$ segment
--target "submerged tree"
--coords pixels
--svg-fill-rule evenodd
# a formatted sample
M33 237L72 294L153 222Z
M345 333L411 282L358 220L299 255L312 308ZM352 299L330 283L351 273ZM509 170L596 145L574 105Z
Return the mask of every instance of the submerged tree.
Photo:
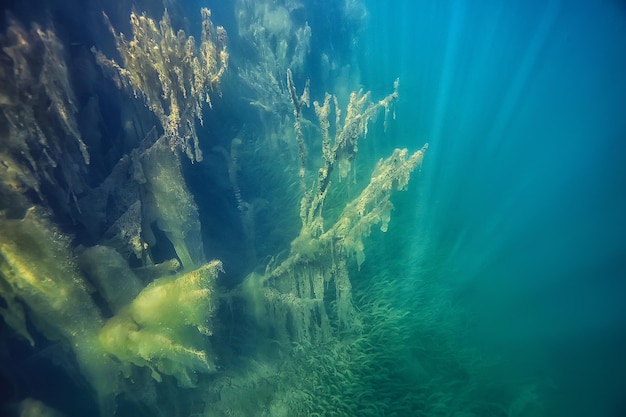
M401 190L407 186L411 172L420 164L427 146L410 155L406 149L396 149L388 158L380 160L374 169L369 183L354 200L347 202L338 218L329 226L324 222L323 209L331 184L331 176L337 170L340 178L348 177L351 162L358 152L358 140L367 134L369 122L384 108L386 115L389 108L398 97L398 80L394 85L394 92L378 102L371 102L370 93L352 92L344 117L336 97L326 94L323 104L315 102L314 106L321 132L322 164L311 187L307 189L305 182L306 151L301 124L302 108L308 104L308 84L302 95L298 96L290 71L287 72L287 82L294 109L296 138L300 149L300 177L304 193L300 205L301 229L299 235L292 241L289 255L283 261L269 264L264 274L252 273L242 285L242 292L258 322L269 327L279 339L301 342L326 339L337 329L359 330L361 324L352 300L348 261L354 258L359 267L364 260L363 238L369 235L372 227L379 224L382 231L386 231L393 206L389 200L394 189ZM330 295L327 288L334 283L334 290ZM329 120L334 103L334 120Z

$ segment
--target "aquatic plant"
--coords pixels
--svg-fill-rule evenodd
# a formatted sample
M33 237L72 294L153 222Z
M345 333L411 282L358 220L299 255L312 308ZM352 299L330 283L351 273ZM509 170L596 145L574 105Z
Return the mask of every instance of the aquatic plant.
M144 208L142 223L148 225L154 222L172 244L183 268L188 269L194 268L204 263L205 259L200 229L200 221L197 206L192 195L186 186L181 169L181 162L178 152L174 152L167 146L167 136L163 136L142 153L136 156L140 164L144 192L142 202ZM153 245L157 240L147 227L142 227L143 235L149 245Z
M202 110L204 101L211 106L211 95L217 91L222 77L228 66L227 33L222 26L215 27L210 19L211 13L209 9L202 8L202 36L200 45L196 47L194 36L187 37L184 31L174 32L167 10L158 24L144 14L131 13L133 40L127 41L123 33L118 35L105 14L105 18L116 41L117 48L122 58L122 67L114 60L107 58L94 47L93 51L97 60L114 78L119 88L125 87L141 98L159 120L171 149L178 149L184 152L191 161L202 161L202 155L195 123L196 118L202 125Z
M28 32L17 20L9 18L6 33L0 36L2 67L0 74L0 124L2 128L2 139L0 143L0 155L3 162L0 168L0 209L5 209L19 217L30 204L26 195L34 192L38 199L54 207L59 213L68 214L73 210L81 210L76 204L77 198L86 188L84 175L90 162L90 156L85 142L79 130L76 115L78 110L67 67L64 47L52 29L45 29L34 23Z
M293 18L293 14L303 10L303 4L291 1L245 0L236 0L235 5L239 38L252 55L238 70L238 77L250 91L251 95L248 100L257 111L264 130L258 139L263 145L278 148L289 149L289 139L292 135L292 124L287 118L291 105L283 75L289 70L301 75L309 53L312 30L307 22L298 22Z
M181 386L194 386L197 380L197 373L215 372L216 367L207 336L212 334L211 319L216 309L215 279L222 268L220 261L212 261L197 269L172 277L166 277L155 280L140 292L134 300L106 322L99 333L98 338L104 350L119 360L125 368L124 372L127 377L131 375L130 364L151 368L153 378L158 381L162 380L160 373L174 376Z
M215 281L222 265L217 261L210 262L196 269L176 276L157 279L138 293L140 286L132 272L115 251L105 247L90 248L80 258L80 266L95 282L106 286L101 293L115 315L105 321L103 315L88 292L88 286L70 248L69 239L56 228L38 208L29 209L25 218L18 220L0 219L0 296L8 307L0 309L0 313L7 323L34 345L34 340L28 329L22 303L27 306L29 322L49 340L58 340L73 350L82 373L96 391L102 412L109 414L114 407L114 397L122 389L117 374L133 375L130 364L151 369L153 378L162 381L161 373L175 377L181 386L194 386L198 372L215 372L215 365L208 338L212 333L211 319L216 308Z
M0 298L6 302L8 309L0 309L0 313L9 325L34 345L34 340L26 323L22 303L26 306L29 320L36 330L50 340L58 341L71 348L78 362L82 373L95 390L102 410L112 411L113 401L118 388L116 377L119 368L113 361L109 360L97 340L97 336L103 321L102 315L89 294L87 286L77 266L70 247L70 240L54 226L40 208L30 208L23 219L8 219L0 217Z

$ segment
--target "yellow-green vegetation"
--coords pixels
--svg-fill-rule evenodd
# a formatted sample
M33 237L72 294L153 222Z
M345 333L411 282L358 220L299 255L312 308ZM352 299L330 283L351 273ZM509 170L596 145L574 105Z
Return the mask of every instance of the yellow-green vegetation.
M0 297L6 301L10 314L0 311L8 323L33 344L33 339L28 330L21 307L22 303L27 307L29 322L33 324L36 330L50 340L59 341L72 349L78 361L81 371L95 389L104 408L110 407L117 388L116 374L118 370L114 362L110 361L97 342L97 335L103 322L102 316L90 296L72 255L69 239L61 233L56 228L39 209L31 208L24 219L0 219Z
M369 235L373 226L380 223L382 232L386 231L393 205L389 201L392 191L406 188L411 173L422 161L427 145L410 155L406 149L396 149L390 157L380 160L373 171L370 182L354 200L348 203L334 223L328 226L323 216L323 208L329 189L333 172L338 169L340 178L345 178L350 170L350 163L358 151L358 140L367 134L369 121L383 108L386 114L389 107L398 97L398 81L395 81L393 93L377 102L371 102L369 93L353 92L343 116L336 97L327 94L323 104L313 103L321 130L322 165L312 186L304 192L300 205L301 229L299 235L292 241L290 254L281 262L268 265L264 275L251 274L242 285L243 293L260 323L271 322L277 338L284 341L293 340L299 342L327 339L335 329L360 330L361 321L353 305L348 267L349 260L354 258L359 267L365 261L363 239ZM292 73L287 71L287 83L294 108L296 138L300 151L300 178L304 190L306 154L301 124L302 109L308 102L308 86L299 97L293 82ZM330 300L326 289L334 284L333 302L329 313ZM331 139L331 102L334 103L334 134ZM260 308L259 297L254 291L262 293L265 298L265 309Z
M26 30L19 22L9 16L6 34L0 34L0 42L2 53L2 67L0 71L0 145L0 210L6 210L12 215L21 216L31 204L27 195L32 193L47 204L56 206L58 211L68 213L76 208L76 196L85 190L85 181L83 177L90 162L90 156L76 119L77 103L72 87L65 58L66 50L52 29L46 29L33 22L30 30Z
M122 58L123 66L107 58L97 50L93 50L100 65L111 73L119 88L124 87L132 91L136 97L142 97L149 108L159 120L164 131L170 148L182 150L192 161L202 161L202 156L195 124L196 119L202 124L202 110L204 101L211 106L211 94L214 94L228 65L227 34L223 27L212 25L210 9L202 8L202 41L198 47L193 36L188 37L183 30L174 31L167 11L159 23L143 14L131 13L131 24L134 38L129 42L123 34L118 34L107 19L111 32L115 37L118 51Z
M0 310L4 320L33 345L34 340L29 331L22 305L27 307L29 322L48 339L59 341L73 350L83 374L97 392L103 410L111 410L115 394L120 390L117 374L122 373L127 377L132 375L131 365L151 368L154 379L161 381L161 373L175 377L180 386L194 386L198 373L215 372L215 360L208 338L212 333L212 317L216 308L215 280L221 268L220 261L212 261L196 269L177 276L158 278L136 295L140 287L137 279L113 249L102 247L89 248L80 257L81 267L100 290L110 309L118 314L105 322L100 311L89 294L88 286L72 254L69 241L37 208L28 211L24 219L0 219L0 296L8 307ZM129 304L122 306L127 299Z
M211 320L216 307L216 302L214 284L218 274L222 269L220 261L213 261L197 269L174 277L159 278L149 285L127 306L105 324L99 334L99 340L105 351L117 358L125 368L126 376L130 375L130 365L150 367L154 379L161 381L161 373L174 376L181 386L195 386L198 373L214 372L216 368L207 337L212 334Z
M132 88L147 88L140 94L164 124L165 135L157 140L151 132L129 155L124 155L97 187L87 186L83 177L90 158L74 117L76 110L63 50L53 31L34 26L29 34L14 20L0 40L11 71L1 71L2 119L8 123L2 141L0 232L0 313L5 322L34 346L42 337L57 342L75 356L80 372L96 392L102 415L114 415L115 397L127 387L118 375L141 379L141 368L147 367L156 381L168 376L182 386L194 386L199 373L215 372L215 357L209 341L212 331L212 318L216 308L215 281L222 264L217 261L205 263L197 208L181 173L180 149L194 161L201 159L193 117L200 119L202 102L209 101L209 91L216 91L227 63L225 30L213 27L208 10L203 10L203 42L196 50L193 39L172 31L166 14L158 30L151 19L133 15L134 32L146 42L163 47L161 58L172 64L174 58L181 60L179 79L166 80L163 66L152 56L141 55L155 64L121 71L117 80ZM84 226L97 246L78 248L73 238L56 227L54 214L66 215ZM155 265L150 250L157 240L152 232L156 226L171 243L178 258ZM154 53L141 40L125 43L121 34L117 41L129 51ZM56 111L41 111L42 103ZM130 268L129 259L133 257L135 270Z
M145 190L143 198L143 223L148 225L155 221L159 229L163 231L173 246L184 268L188 270L202 264L205 260L200 232L200 223L197 207L191 194L186 186L181 170L181 163L179 154L170 150L165 142L166 138L162 137L140 156L143 186ZM148 227L143 227L143 234L148 244L153 245L156 240Z
M288 119L291 104L283 80L285 72L289 70L301 75L310 49L312 30L307 21L296 21L295 16L304 9L301 2L279 2L271 0L235 0L235 12L237 17L239 41L248 48L254 51L253 57L238 68L239 80L254 93L248 100L253 107L258 110L262 125L260 135L266 147L274 148L274 153L279 147L284 151L290 149L292 133L292 124Z
M88 282L93 285L98 293L106 303L108 308L112 313L116 313L131 302L140 292L142 288L142 283L135 275L124 258L114 249L110 247L101 245L97 245L86 249L77 257L78 265Z

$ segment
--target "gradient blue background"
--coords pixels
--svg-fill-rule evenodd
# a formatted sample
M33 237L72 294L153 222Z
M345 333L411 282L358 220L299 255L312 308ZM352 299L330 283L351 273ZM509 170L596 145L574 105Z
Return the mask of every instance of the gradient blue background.
M392 144L416 148L427 141L431 143L413 196L415 209L409 233L415 233L406 254L436 272L438 283L449 290L451 301L471 312L471 333L488 353L501 356L519 368L551 379L559 389L552 401L556 410L574 415L626 415L626 322L626 4L622 1L391 1L367 1L368 25L358 46L364 86L383 89L398 75L402 81ZM407 287L420 278L417 270L406 275Z

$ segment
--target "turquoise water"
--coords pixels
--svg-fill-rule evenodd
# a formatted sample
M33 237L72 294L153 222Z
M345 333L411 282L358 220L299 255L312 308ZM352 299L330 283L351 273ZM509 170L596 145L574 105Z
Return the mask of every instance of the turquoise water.
M552 378L560 388L547 396L559 404L551 415L622 415L608 404L623 398L625 361L620 353L624 346L624 245L626 172L624 162L625 110L624 54L626 39L623 4L616 2L426 2L369 3L371 22L360 51L364 65L364 81L400 75L404 96L398 106L397 142L414 145L428 139L431 145L421 173L416 198L420 206L412 220L411 252L444 271L439 279L451 289L453 302L468 309L476 327L474 335L493 355L504 355L513 365Z
M326 1L290 0L83 2L33 0L4 4L0 60L0 314L0 415L236 416L448 416L453 417L626 416L626 75L626 7L619 1ZM167 8L172 28L196 39L187 53L201 62L202 7L211 8L211 21L228 32L226 43L213 28L207 41L215 47L210 83L193 69L194 61L171 55L166 62L149 51L182 48L156 27ZM334 93L341 110L338 123L330 100L330 138L349 115L349 95L361 89L372 94L354 114L370 118L365 136L360 125L346 146L322 153L323 128L312 103ZM387 174L374 199L364 195L376 163L402 147L414 152L429 143L405 190L391 191L410 170ZM131 31L130 12L155 20L155 31L144 37ZM311 106L298 103L308 79ZM132 38L157 42L128 50ZM177 101L173 105L162 83L167 81ZM229 53L227 69L218 51ZM286 78L291 70L294 92Z

